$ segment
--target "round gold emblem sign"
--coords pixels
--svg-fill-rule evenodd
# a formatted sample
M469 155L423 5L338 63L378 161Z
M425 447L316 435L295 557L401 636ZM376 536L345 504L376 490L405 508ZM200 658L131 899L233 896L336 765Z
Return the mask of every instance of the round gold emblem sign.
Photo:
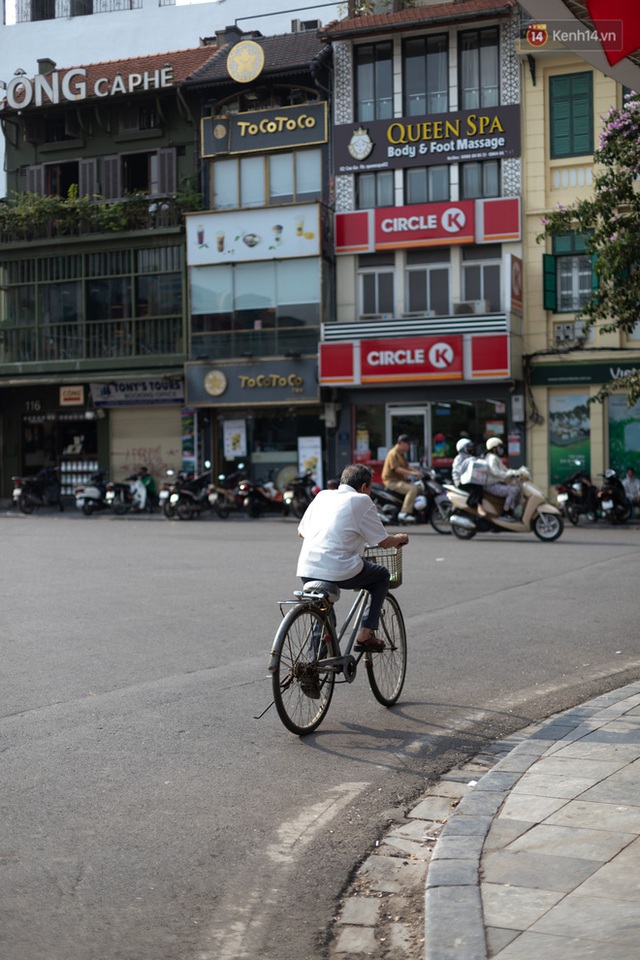
M249 83L258 77L264 67L264 49L257 43L250 40L244 40L234 45L228 55L227 62L227 70L232 79L240 83Z
M212 370L205 375L204 382L204 387L207 393L216 397L222 395L227 388L228 383L226 375L221 370Z

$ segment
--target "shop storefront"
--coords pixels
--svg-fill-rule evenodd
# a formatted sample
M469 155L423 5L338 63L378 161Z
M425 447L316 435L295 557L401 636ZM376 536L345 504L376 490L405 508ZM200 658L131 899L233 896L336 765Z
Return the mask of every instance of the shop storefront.
M243 361L192 363L186 364L186 403L196 411L203 456L211 460L217 473L231 473L240 462L245 463L248 474L255 479L271 477L280 489L303 465L301 457L309 461L307 465L321 480L324 457L324 409L320 404L317 371L317 358L313 356L293 359L268 358Z

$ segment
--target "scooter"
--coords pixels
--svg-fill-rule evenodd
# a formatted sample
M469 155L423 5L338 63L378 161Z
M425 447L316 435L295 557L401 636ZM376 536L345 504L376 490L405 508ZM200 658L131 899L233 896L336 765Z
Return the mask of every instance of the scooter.
M128 476L123 482L107 482L105 498L115 514L122 515L129 511L134 512L143 512L147 505L147 490L138 473Z
M321 488L314 482L312 471L306 471L305 473L295 476L285 487L283 498L296 518L301 519L309 505Z
M560 510L548 501L542 491L529 480L530 475L526 468L522 468L522 477L520 481L523 500L520 517L511 521L501 519L503 499L484 492L482 501L476 508L468 505L469 492L449 484L445 484L445 489L452 506L450 521L452 531L457 538L470 541L478 532L534 533L540 540L550 542L558 539L563 531L564 525Z
M12 477L13 489L12 500L24 514L31 514L37 507L46 506L58 506L60 513L64 510L61 494L61 486L56 468L51 466L41 468L33 477Z
M261 480L253 481L245 479L238 484L238 493L243 499L243 506L251 518L259 518L264 512L275 512L286 517L289 513L289 506L284 500L283 496L274 483L270 474L269 480L265 481Z
M90 482L77 486L74 491L75 501L76 507L82 511L84 515L89 516L95 512L100 510L109 508L110 504L106 498L106 491L107 487L105 471L98 471L90 476Z
M422 477L414 481L419 487L420 491L414 503L413 513L416 523L430 523L433 529L440 534L446 535L451 533L449 518L452 508L443 486L433 469L421 467ZM387 489L382 485L374 483L371 490L371 495L383 523L403 523L397 519L405 495Z
M226 519L232 511L239 511L244 509L244 497L239 490L239 483L245 478L245 463L237 463L237 470L230 474L218 474L217 483L212 485L209 491L209 500L219 517Z
M623 485L615 470L609 469L602 474L604 481L603 487L597 492L599 507L603 518L613 524L624 523L630 518L632 510Z
M564 479L562 483L557 485L557 502L562 513L573 525L577 525L582 514L590 523L598 520L598 500L596 487L592 484L589 476L584 470L580 469L571 475Z
M212 487L210 470L201 475L192 477L175 484L169 496L169 505L173 514L181 520L190 520L199 516L205 511L210 511L216 504L210 498Z

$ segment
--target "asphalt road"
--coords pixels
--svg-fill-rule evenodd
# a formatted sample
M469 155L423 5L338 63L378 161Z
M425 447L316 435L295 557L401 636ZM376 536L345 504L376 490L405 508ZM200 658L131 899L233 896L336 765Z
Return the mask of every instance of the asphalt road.
M375 702L362 670L352 685L338 686L329 714L317 733L302 740L285 731L273 709L255 719L271 702L267 652L280 619L276 600L291 596L298 546L294 521L229 519L176 522L147 518L44 514L27 517L0 513L3 626L3 693L0 711L1 834L0 849L0 956L13 960L322 960L337 896L376 837L386 829L389 810L409 807L428 781L494 739L640 675L640 638L637 597L640 580L640 526L568 528L559 542L545 545L531 536L484 536L465 543L421 527L411 532L400 599L408 626L410 666L401 702L389 712Z

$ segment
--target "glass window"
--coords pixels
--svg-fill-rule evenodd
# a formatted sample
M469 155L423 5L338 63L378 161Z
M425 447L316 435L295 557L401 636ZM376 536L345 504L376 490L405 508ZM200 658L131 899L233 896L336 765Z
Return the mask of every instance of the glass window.
M38 300L38 323L47 323L80 322L82 315L82 287L79 281L45 284L40 286Z
M450 200L449 167L445 165L437 166L409 168L405 171L405 204L412 204Z
M395 258L393 254L384 253L380 254L362 255L359 259L360 293L360 315L377 314L387 314L394 315L395 310L394 295L394 271Z
M460 164L461 178L461 199L473 199L491 197L496 197L500 195L499 182L499 160L485 161Z
M392 118L393 96L392 48L391 41L382 43L363 45L355 48L356 110L356 119L361 122Z
M380 171L371 173L361 174L356 175L356 204L358 209L372 209L378 207L394 206L394 171Z
M218 161L213 165L213 209L219 209L234 208L239 206L238 161L234 159Z
M319 303L321 298L320 289L320 264L318 259L312 257L278 261L277 266L277 304Z
M137 317L146 316L161 316L181 314L182 310L182 284L180 274L168 274L157 276L141 276L136 279L136 313Z
M403 68L404 111L406 116L423 116L427 114L447 112L448 105L448 35L442 35L424 38L416 38L405 41L404 47Z
M264 157L241 157L240 162L240 194L242 207L248 207L264 205L265 197Z
M556 257L557 279L557 312L564 312L577 311L592 298L592 265L591 256L578 256Z
M193 315L227 313L233 309L233 267L229 265L191 267L190 274L191 311Z
M88 321L118 319L131 317L131 283L129 278L110 278L112 279L92 280L87 286L87 317Z
M448 249L436 249L432 250L407 250L406 273L406 310L411 313L432 313L439 316L450 315L450 282L449 253Z
M460 84L460 108L464 110L495 106L499 105L499 29L494 27L478 30L462 31L459 36Z
M501 256L500 245L488 244L484 246L472 246L463 248L462 253L463 260L462 267L462 300L467 301L486 301L486 312L499 312L502 308L501 285Z
M589 71L576 74L549 77L550 125L550 155L552 159L584 155L593 153L593 74Z
M322 154L321 149L311 149L295 153L295 184L297 200L311 199L322 195Z
M270 202L275 204L293 200L294 183L293 164L293 153L281 153L268 156Z

